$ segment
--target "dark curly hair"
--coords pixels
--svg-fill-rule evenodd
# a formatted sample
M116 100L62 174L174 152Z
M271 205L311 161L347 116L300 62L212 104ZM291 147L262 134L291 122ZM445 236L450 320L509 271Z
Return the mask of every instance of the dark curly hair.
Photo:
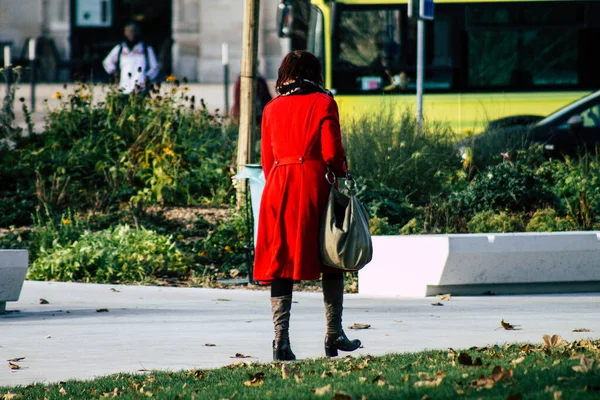
M308 51L298 50L290 53L285 56L279 68L276 86L277 93L280 93L280 90L284 84L301 79L305 79L323 85L322 68L319 59Z

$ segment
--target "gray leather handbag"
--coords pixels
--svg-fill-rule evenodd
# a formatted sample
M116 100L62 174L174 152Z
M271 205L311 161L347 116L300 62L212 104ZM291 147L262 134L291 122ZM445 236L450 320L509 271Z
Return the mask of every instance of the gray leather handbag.
M322 262L327 266L347 271L358 271L371 261L373 252L372 242L369 227L369 218L366 211L356 197L356 183L349 173L345 182L347 195L339 191L335 185L336 179L334 173L328 170L326 177L331 186L328 202L322 220L320 241Z

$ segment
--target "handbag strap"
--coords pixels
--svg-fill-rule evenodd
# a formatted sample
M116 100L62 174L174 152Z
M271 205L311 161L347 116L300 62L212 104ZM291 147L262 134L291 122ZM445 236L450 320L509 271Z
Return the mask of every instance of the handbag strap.
M351 193L355 192L356 188L356 182L348 168L347 159L345 156L344 161L346 165L346 178L344 183L347 190ZM326 181L331 185L335 185L337 178L331 167L329 163L327 166L327 171L325 175Z

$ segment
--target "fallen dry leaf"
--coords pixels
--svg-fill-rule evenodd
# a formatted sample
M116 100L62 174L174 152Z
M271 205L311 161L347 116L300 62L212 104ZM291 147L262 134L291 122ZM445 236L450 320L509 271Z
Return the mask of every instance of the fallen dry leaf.
M248 365L244 362L240 360L226 366L227 368L234 369L239 367L242 368L247 366ZM232 358L234 357L229 357Z
M476 388L481 388L490 389L494 387L495 383L493 379L485 377L484 375L480 375L480 377L470 383L470 386Z
M190 376L192 376L198 379L203 380L205 379L205 373L203 370L197 369L196 370L192 370L187 374Z
M19 362L25 359L27 357L17 357L15 358L9 359L6 361L11 362Z
M371 325L367 324L358 323L354 323L354 324L348 327L348 329L353 329L357 330L362 329L367 329L371 327Z
M215 347L216 345L211 343L207 343L203 345L206 347Z
M571 331L573 332L592 332L589 329L585 328L576 328Z
M432 306L443 306L443 304L439 302L435 302L437 303L431 303Z
M386 379L383 375L379 375L374 378L373 377L372 383L376 383L380 386L384 386L387 381Z
M263 384L264 382L265 377L265 373L264 372L260 372L253 375L249 375L249 380L244 382L245 387L246 386L259 386Z
M451 300L451 294L440 294L442 295L438 295L437 298L443 301L447 301Z
M520 349L521 351L526 353L532 351L533 347L531 344L526 344L520 347Z
M100 397L104 398L116 398L120 396L124 393L124 390L120 388L114 388L113 392L109 392L105 393Z
M231 301L231 299L223 298L218 298L214 301L218 301L227 302Z
M65 387L61 387L59 391L59 393L62 393L60 394L66 395L67 393L67 391L63 388Z
M1 397L4 400L8 400L17 399L21 398L21 395L8 391L8 392Z
M39 304L45 305L50 303L45 299L41 298L40 298L39 300Z
M588 358L584 356L581 356L580 360L580 364L576 366L573 366L572 369L577 372L584 372L582 373L588 372L593 369L593 367L595 360L591 358Z
M230 358L253 358L253 356L243 355L245 354L240 353L236 353L235 356L230 356Z
M495 382L499 382L499 381L512 378L513 374L513 370L510 369L504 370L499 366L495 366L492 371L491 377L494 381Z
M557 391L553 392L553 399L556 400L561 400L562 398L562 392L560 391Z
M490 377L485 377L484 375L480 375L480 377L470 383L470 386L476 388L482 388L489 389L493 388L495 384L502 380L506 380L512 378L513 374L513 371L509 369L504 371L500 366L495 366L492 371Z
M444 378L441 376L438 377L429 379L421 380L423 381L418 381L414 383L414 387L418 388L423 387L429 387L427 388L434 387L439 387L443 381Z
M8 362L9 368L12 370L17 370L22 368L18 365L11 362Z
M501 326L506 330L520 330L520 325L513 325L507 322L505 322L502 318L501 322Z
M113 292L121 292L115 288L111 288L110 291Z
M524 360L525 362L526 357L522 356L518 358L511 361L511 364L516 365L517 365L523 362Z
M100 308L102 309L97 309L96 312L100 313L105 312L109 312L109 310L105 308Z
M290 372L289 367L287 363L283 363L281 366L281 369L282 379L288 379L290 375Z
M313 392L318 396L323 396L331 392L332 390L332 388L331 384L329 384L323 387L314 389Z
M544 336L543 334L543 339L544 347L551 348L561 347L567 345L568 343L559 335L552 335L552 336L545 334Z
M359 378L359 382L364 383L368 380L368 378L363 376L362 376L360 377Z

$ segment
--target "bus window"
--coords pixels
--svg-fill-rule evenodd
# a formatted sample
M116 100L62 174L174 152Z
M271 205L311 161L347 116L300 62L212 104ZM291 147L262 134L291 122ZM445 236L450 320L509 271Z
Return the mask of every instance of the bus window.
M318 8L312 5L310 14L309 27L307 41L307 50L314 54L320 61L324 72L326 67L325 64L324 35L324 17L322 11Z
M416 50L417 46L416 21L408 18L405 5L392 7L374 6L346 7L342 9L332 42L333 47L332 56L333 88L340 94L351 93L414 92L416 88ZM447 92L453 87L454 65L454 47L453 38L456 27L450 15L444 12L444 8L440 6L441 12L436 13L436 21L426 23L426 48L425 55L426 69L425 90Z
M531 90L546 88L575 87L579 84L578 67L579 48L578 33L583 21L583 5L570 4L568 8L559 3L546 3L543 7L533 4L515 4L498 3L468 5L467 10L468 62L468 88L480 90L490 89Z

